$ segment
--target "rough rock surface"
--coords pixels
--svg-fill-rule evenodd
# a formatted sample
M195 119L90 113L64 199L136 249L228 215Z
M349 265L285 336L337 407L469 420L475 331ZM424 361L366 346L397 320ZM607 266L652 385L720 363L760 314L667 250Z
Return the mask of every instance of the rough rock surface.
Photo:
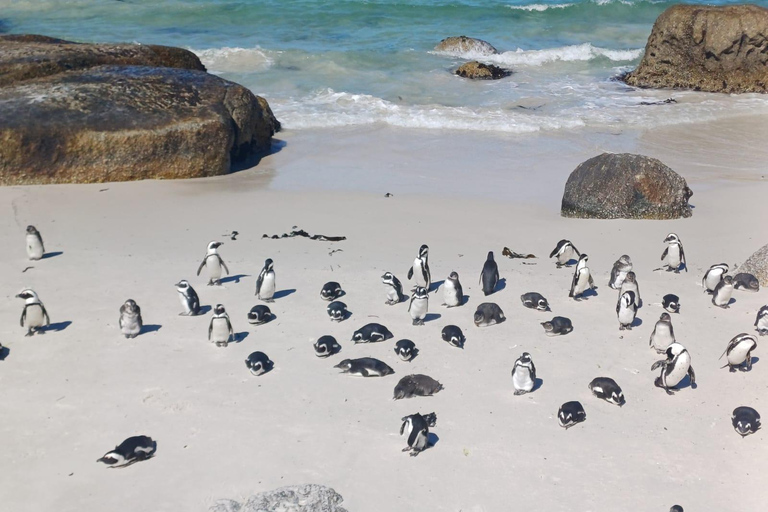
M471 61L460 66L455 72L456 75L466 78L473 79L483 79L487 80L494 79L500 79L510 75L511 71L500 68L494 65L488 65L475 61Z
M480 55L491 55L498 54L498 51L489 43L485 41L465 36L458 36L456 37L449 37L442 40L434 49L438 51L456 53L467 53L469 52Z
M661 14L655 23L647 43L644 56L638 68L624 77L627 84L634 86L652 88L682 88L713 92L737 93L742 92L768 92L768 9L754 5L716 6L695 5L674 5Z
M562 201L561 215L566 217L606 219L624 218L631 219L673 219L692 216L688 201L692 194L684 178L656 159L640 155L603 153L582 163L572 172L567 181Z
M210 512L348 512L340 505L344 498L331 488L325 486L313 484L307 484L298 486L288 486L265 492L252 496L244 503L240 503L230 500L221 500L210 508Z
M768 286L768 244L758 250L743 263L734 273L734 275L738 273L748 273L754 275L758 280L762 288Z

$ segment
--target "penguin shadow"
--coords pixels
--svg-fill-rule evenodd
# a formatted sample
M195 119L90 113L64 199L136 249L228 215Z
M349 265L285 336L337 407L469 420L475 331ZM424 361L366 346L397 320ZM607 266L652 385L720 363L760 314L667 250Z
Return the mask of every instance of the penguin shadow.
M630 327L638 327L642 325L643 324L643 320L641 318L637 317L636 316Z
M681 390L690 387L691 389L695 389L699 386L696 384L691 384L690 377L690 375L686 375L683 379L678 385L673 388L673 390Z
M284 290L276 291L273 296L273 299L278 299L283 298L292 294L296 292L298 290L294 289L286 289Z
M470 296L468 295L463 295L461 304L459 305L463 305L467 304L470 298Z
M246 277L250 277L250 275L244 274L236 274L234 275L228 276L220 279L220 283L222 284L231 283L229 282L239 283L241 279Z
M0 347L0 361L4 361L8 356L10 353L10 348L6 347L2 347L1 349Z
M494 290L494 293L499 292L505 289L506 287L506 278L500 278Z
M442 315L435 313L429 313L425 315L424 320L425 323L440 319Z
M756 356L752 356L751 361L751 365L752 367L759 362L760 358ZM740 371L751 371L751 367L750 370L746 370L746 368Z
M581 295L580 298L589 300L589 298L598 296L597 289L597 287L596 287L584 291Z
M433 447L439 442L440 438L435 434L430 432L428 435L428 445L430 448Z
M542 387L544 381L542 379L538 378L536 378L534 382L534 385L531 391L531 392L535 392L536 391Z
M433 292L433 290L436 294L440 287L444 284L445 280L435 282L431 283L430 288L427 292Z
M250 334L246 331L242 331L244 332L238 332L233 334L232 340L231 343L240 343Z
M208 305L203 305L205 306L200 306L200 310L198 314L194 316L199 316L204 315L208 313L212 310L212 306Z
M144 324L140 332L140 334L145 334L159 331L162 327L162 325L156 324Z
M73 323L70 321L66 321L62 322L52 323L39 330L43 332L47 332L51 331L53 332L57 332L65 330L68 326Z
M56 257L61 255L64 253L61 251L55 251L53 252L45 253L42 257L41 259L46 259Z

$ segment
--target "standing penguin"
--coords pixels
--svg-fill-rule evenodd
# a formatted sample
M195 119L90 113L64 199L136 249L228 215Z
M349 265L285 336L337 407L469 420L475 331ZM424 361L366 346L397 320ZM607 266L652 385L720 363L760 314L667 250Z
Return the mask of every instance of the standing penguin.
M481 273L480 279L485 297L493 293L499 281L499 277L498 266L494 259L493 251L489 251Z
M410 302L408 310L413 321L413 325L423 325L428 309L428 293L426 288L422 287L417 287L413 293Z
M229 270L221 257L218 253L218 248L224 243L212 241L208 244L206 255L202 261L197 271L197 275L199 276L204 266L207 269L209 277L208 286L216 285L220 285L221 283L220 279L222 274L222 267L228 276L229 274Z
M550 258L557 257L556 264L557 268L561 268L563 266L570 266L568 263L574 258L574 254L577 258L581 258L581 254L572 243L568 240L563 239L558 242L555 248L550 254Z
M617 315L620 325L620 330L624 330L626 329L631 330L635 319L636 312L635 301L635 297L633 291L628 291L620 296L616 308Z
M515 388L514 395L520 395L528 393L532 391L535 385L536 377L536 369L532 359L529 353L525 352L515 361L511 374L514 388Z
M614 264L610 275L609 286L614 289L620 289L628 273L632 271L633 267L631 259L628 255L622 255Z
M420 247L418 255L415 259L413 265L409 270L407 276L410 281L415 276L416 286L420 286L425 288L429 291L431 284L431 275L428 263L428 259L429 247L425 244Z
M25 304L20 319L20 326L27 329L27 334L24 336L31 336L36 333L43 334L46 332L40 328L50 325L50 320L47 311L34 290L26 288L15 296L25 300Z
M589 269L586 264L588 260L588 254L581 254L575 270L569 295L571 297L578 301L582 298L583 294L588 290L595 288L593 279Z
M444 294L444 305L450 308L462 305L463 301L463 290L457 272L452 271L445 281L443 286Z
M663 241L668 244L661 257L662 265L667 267L667 271L672 271L676 273L679 273L681 266L684 266L686 273L688 271L683 246L678 236L674 233L670 233Z
M195 316L200 313L200 303L199 298L196 292L186 280L182 280L174 285L179 293L179 298L182 305L183 311L180 315Z
M398 278L390 272L386 272L382 277L382 281L387 287L387 300L385 303L388 305L395 305L401 302L403 296L402 285Z
M408 446L401 451L406 452L411 451L410 455L415 457L429 446L429 427L434 427L436 424L436 414L434 413L423 415L418 413L401 418L403 422L400 429L400 436L406 435Z
M26 251L30 260L40 260L43 256L45 252L43 241L39 231L34 226L30 225L26 229Z
M743 371L750 371L752 366L752 360L751 353L757 346L757 339L753 336L746 333L741 333L730 340L725 350L720 359L727 355L727 364L721 368L729 367L730 372L735 372L737 368Z
M269 258L265 260L264 266L260 272L256 282L256 286L255 295L261 300L268 302L274 302L274 295L276 287L275 278L275 273L273 269L273 260Z
M635 309L639 308L641 301L639 291L639 286L637 282L636 276L634 272L630 271L627 274L620 288L619 296L628 291L632 291L635 296Z
M671 320L671 316L666 312L661 314L660 318L656 323L653 331L650 337L649 346L654 349L659 353L664 353L669 346L673 343L675 343L675 337Z
M120 308L119 326L123 335L127 338L134 338L140 333L143 326L143 322L140 308L134 300L128 299Z
M214 309L214 312L209 325L208 334L208 340L219 346L227 347L229 341L235 335L227 312L222 304L217 304Z
M726 309L730 307L729 305L734 288L732 277L726 275L717 285L714 290L712 296L712 303L716 306Z
M768 335L768 305L765 305L758 311L754 325L756 329L761 336Z
M114 449L108 452L97 461L105 464L113 468L124 467L140 461L146 460L152 457L156 451L157 443L150 437L141 435L129 437Z
M720 282L725 274L729 271L729 266L724 263L720 263L711 266L707 271L702 279L702 287L704 288L704 292L708 293L712 293Z
M686 375L689 375L691 387L695 387L695 373L691 365L691 357L688 351L680 344L675 342L668 347L666 351L667 359L658 361L652 365L651 371L662 368L661 375L655 381L655 386L664 389L668 395L673 395L677 385L681 382Z

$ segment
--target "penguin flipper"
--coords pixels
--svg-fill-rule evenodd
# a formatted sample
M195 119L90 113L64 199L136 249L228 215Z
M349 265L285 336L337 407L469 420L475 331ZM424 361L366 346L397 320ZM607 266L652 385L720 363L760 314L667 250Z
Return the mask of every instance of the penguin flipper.
M572 244L571 245L571 246L573 250L580 259L581 255L581 254L579 250Z
M213 319L212 317L210 324L209 322L208 337L209 342L211 339L213 324Z
M408 281L409 280L411 280L413 275L413 265L409 270L407 274Z
M263 283L265 271L263 270L262 270L257 278L256 285L256 295L258 296L260 293L261 288Z
M221 267L222 266L226 273L226 275L230 275L228 268L223 260L220 255L217 254Z
M694 387L696 378L695 377L695 373L692 366L689 366L688 373L690 380L691 387Z
M206 266L207 256L202 260L202 261L198 268L197 273L196 275L199 276L203 268Z
M407 422L407 418L409 417L405 417L404 419L403 417L403 422L400 429L400 435L402 436L404 433ZM405 449L402 451L406 451ZM411 447L407 448L410 449L410 448Z
M663 252L662 256L661 256L660 260L663 261L665 260L668 254L669 248L669 246L667 246Z
M679 244L680 252L680 256L682 264L685 266L685 271L688 272L688 269L684 251L683 246L682 244Z
M651 371L653 371L666 364L666 360L660 360L653 363L653 364L651 367Z
M574 291L578 282L579 274L579 267L577 266L575 272L574 270L574 275L572 281L571 289L570 290L569 297L573 297L574 295Z
M25 305L22 311L22 313L20 319L20 326L24 328L24 324L26 317L27 305ZM758 323L754 324L757 325L757 324Z
M48 326L50 323L50 319L48 314L47 311L42 303L40 303L40 305L45 321L45 322L44 326Z
M233 328L230 321L229 317L227 315L226 319L227 325L229 332L229 336L232 337L234 336Z

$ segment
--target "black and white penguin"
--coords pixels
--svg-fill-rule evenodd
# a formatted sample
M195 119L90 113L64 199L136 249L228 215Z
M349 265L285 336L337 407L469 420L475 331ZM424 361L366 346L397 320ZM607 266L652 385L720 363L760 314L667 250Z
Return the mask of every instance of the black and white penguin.
M428 311L428 292L426 288L418 286L414 291L410 300L408 311L412 319L413 325L420 326L424 324L424 320Z
M761 336L768 335L768 305L765 305L758 311L754 325L756 329Z
M408 446L401 451L406 452L411 451L410 455L414 457L429 447L429 427L434 427L436 424L436 413L430 413L424 415L417 413L402 418L403 422L400 429L400 436L406 436Z
M27 329L26 337L37 333L42 335L46 332L42 329L50 324L50 318L43 304L34 290L27 288L15 296L25 300L25 304L20 317L20 326Z
M400 359L404 361L409 362L418 355L418 350L415 345L413 341L407 339L403 339L398 341L397 340L394 350Z
M383 377L395 373L394 370L385 363L377 359L368 357L353 359L345 359L333 367L342 369L342 373L346 373L357 376L368 377Z
M753 275L748 273L739 273L734 276L733 279L734 288L737 290L753 292L758 292L760 288L759 282L757 278Z
M338 353L341 349L341 347L333 336L325 335L316 340L313 346L317 357L325 358Z
M39 231L34 226L30 225L26 227L26 249L29 260L39 260L44 256L45 252L43 241Z
M636 314L635 297L633 291L628 291L621 295L617 303L616 310L618 319L620 326L620 330L631 329L635 319Z
M735 408L732 414L732 424L736 432L743 437L757 432L761 426L761 421L759 413L753 408L745 406L742 406Z
M320 295L322 299L328 301L332 301L345 294L338 282L332 281L324 284L321 290Z
M146 460L154 456L157 448L157 443L150 437L141 435L128 438L96 461L103 463L112 468L125 467L140 461Z
M570 401L562 404L558 411L558 419L559 425L567 430L569 428L577 424L586 420L586 413L581 403L577 401Z
M550 258L556 257L556 264L557 268L561 268L563 266L570 267L570 261L574 259L574 256L580 259L581 254L572 243L568 240L563 239L558 242L555 248L550 254Z
M134 338L140 334L143 326L143 322L140 308L134 300L128 298L119 310L120 314L118 323L122 333L127 338Z
M752 361L751 352L757 348L757 340L755 336L745 333L741 333L730 340L724 352L719 359L721 359L726 356L727 363L722 368L728 367L730 372L734 372L738 369L745 371L750 371L752 366Z
M429 291L431 284L431 275L428 262L429 247L425 244L420 247L418 255L415 259L413 265L409 270L407 276L409 280L413 279L415 275L415 282L416 286L420 286L425 288Z
M390 272L386 272L382 276L382 281L387 287L387 300L385 303L388 305L394 305L400 303L403 297L403 292L402 285L398 278Z
M587 266L588 256L587 254L581 254L581 255L575 269L569 294L569 297L573 298L578 301L582 299L584 293L595 288L593 279L591 275L590 270Z
M668 244L661 257L661 260L667 271L672 271L676 273L679 273L682 266L684 266L686 272L688 271L683 246L678 236L674 233L670 233L663 241Z
M620 289L628 273L632 271L633 265L629 256L625 254L620 257L614 264L610 274L609 287L618 290Z
M491 326L502 322L506 319L502 310L496 303L481 303L477 308L474 314L474 322L477 327L484 327Z
M269 372L274 366L274 364L264 352L256 351L251 353L245 361L246 366L252 375L259 376Z
M252 325L261 325L271 321L274 317L269 307L265 305L257 305L252 307L249 311L247 315L248 322Z
M208 340L218 346L227 347L230 340L234 335L233 327L232 327L229 316L222 304L217 304L214 309L209 325L208 334Z
M444 302L443 306L452 307L463 305L463 290L457 272L453 271L446 279L443 284Z
M725 263L720 263L711 266L706 272L702 280L702 286L705 293L712 293L723 277L729 270L729 266Z
M712 301L713 305L726 309L730 307L729 305L732 295L734 289L733 280L731 276L726 275L716 286L712 294Z
M183 310L179 315L186 316L195 316L200 314L200 301L196 292L189 283L187 280L182 280L175 284Z
M691 357L688 351L680 344L676 342L668 347L666 351L667 359L658 361L652 365L651 371L662 368L661 375L655 381L655 386L664 389L668 395L673 395L677 385L683 380L687 374L690 378L691 388L695 387L695 373L691 365Z
M536 369L533 361L529 353L525 352L515 361L511 374L513 383L515 390L514 395L521 395L531 392L535 386L536 380Z
M465 337L462 331L458 326L452 325L447 325L442 329L441 334L442 339L448 343L452 346L463 349L465 341Z
M393 337L393 334L383 325L376 323L368 323L353 333L352 341L356 344L359 343L368 343L384 341Z
M627 274L620 288L619 296L628 291L632 291L635 296L635 308L638 309L641 304L639 289L636 276L634 272L630 271Z
M345 303L340 301L334 301L329 304L326 309L329 316L331 320L336 322L340 322L344 320L349 316L349 312Z
M684 510L682 506L678 505L674 505L670 508L670 512L684 512Z
M393 398L395 400L411 398L417 396L432 396L443 389L442 384L436 380L426 375L420 374L415 374L402 377L395 387Z
M257 278L255 293L256 297L266 302L274 302L274 296L276 288L275 273L273 266L273 260L269 258L265 260L265 263Z
M541 323L547 335L550 336L564 335L573 331L573 326L571 320L565 317L556 316L552 320Z
M604 377L597 377L589 383L588 387L595 397L606 401L610 403L622 407L625 403L625 398L619 385L612 378Z
M535 309L539 311L550 311L549 303L548 303L547 299L540 294L536 292L529 292L521 295L521 299L522 303L526 308Z
M204 266L207 270L209 279L208 286L217 285L221 285L222 268L229 276L229 270L218 252L218 248L224 243L215 241L210 241L207 247L207 252L200 265L197 271L197 276L199 276Z
M482 286L484 295L487 296L494 292L499 281L499 275L498 266L494 259L493 251L489 251L481 272L480 280L479 281Z
M662 307L666 310L671 313L678 313L679 315L681 305L680 304L680 300L678 296L673 294L665 294L662 299Z
M664 353L671 344L675 342L675 337L670 315L666 312L661 314L660 318L656 323L649 340L649 346L659 353Z

